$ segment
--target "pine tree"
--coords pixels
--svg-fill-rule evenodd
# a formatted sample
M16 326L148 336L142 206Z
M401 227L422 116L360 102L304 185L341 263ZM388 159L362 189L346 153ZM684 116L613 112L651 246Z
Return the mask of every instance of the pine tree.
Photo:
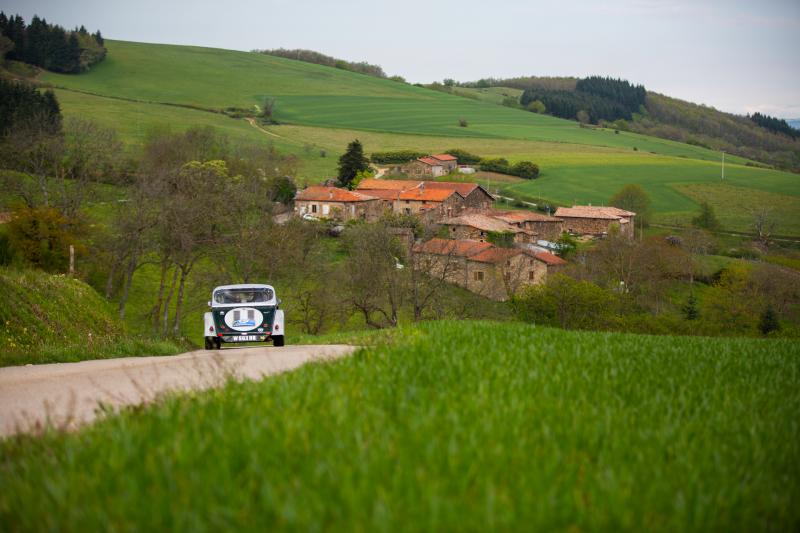
M763 313L762 313L759 324L759 329L763 335L767 335L771 332L780 330L780 325L777 314L771 304L768 305Z
M351 189L353 188L353 181L358 173L369 170L369 163L363 152L363 147L359 140L356 139L349 144L345 153L339 158L338 175L338 182L339 186Z
M692 220L692 224L696 227L712 231L720 229L720 224L716 216L713 207L707 202L705 201L700 204L700 214Z
M695 320L699 318L699 312L697 304L697 298L692 294L690 294L685 305L684 305L682 309L684 316L687 320L691 321Z

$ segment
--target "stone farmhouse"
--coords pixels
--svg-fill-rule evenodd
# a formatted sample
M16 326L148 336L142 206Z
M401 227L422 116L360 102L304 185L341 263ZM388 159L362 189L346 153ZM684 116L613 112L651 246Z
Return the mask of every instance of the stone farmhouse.
M334 187L322 186L310 186L298 192L295 198L295 213L300 216L307 214L319 218L329 218L344 222L349 220L358 219L369 221L377 220L385 209L381 199L358 192Z
M390 169L390 173L400 173L415 177L422 176L439 177L450 173L458 168L457 158L448 154L436 154L416 159L402 165L396 165Z
M497 300L506 300L528 285L544 283L548 276L565 265L566 261L547 252L536 252L518 248L502 248L489 243L468 239L447 239L436 238L414 245L414 268L422 270L430 275L465 288L475 293Z
M492 233L508 233L513 234L513 242L518 243L530 243L536 241L536 233L509 223L494 216L493 210L482 212L472 212L463 214L459 216L444 219L441 223L447 230L448 236L453 239L467 239L481 241L486 241Z
M467 209L488 209L494 201L493 197L479 185L474 183L466 183L375 179L367 179L358 184L356 191L362 194L379 198L384 201L385 208L396 213L415 214L429 222L438 222L443 218L455 216Z
M618 230L620 234L629 238L634 238L634 223L635 213L614 207L584 206L575 206L571 207L559 207L555 213L555 217L564 220L564 230L574 234L601 237L608 235L611 231Z
M560 237L564 230L564 221L559 218L525 210L513 210L507 211L493 210L489 212L493 217L509 224L534 233L540 239L551 241L555 241Z

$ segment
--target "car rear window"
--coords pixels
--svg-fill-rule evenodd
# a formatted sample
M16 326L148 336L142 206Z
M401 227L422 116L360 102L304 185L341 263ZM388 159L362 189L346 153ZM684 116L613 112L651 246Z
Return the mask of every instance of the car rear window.
M220 304L242 304L265 303L271 301L274 295L272 289L266 288L260 288L256 289L225 289L214 292L214 302Z

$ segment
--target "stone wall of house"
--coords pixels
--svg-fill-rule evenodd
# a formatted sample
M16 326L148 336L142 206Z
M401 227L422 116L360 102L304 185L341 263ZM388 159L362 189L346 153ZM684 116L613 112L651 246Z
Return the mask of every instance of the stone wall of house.
M555 241L563 234L564 222L560 220L558 221L530 221L526 222L524 227L536 233L538 239L542 239L550 241Z
M372 222L378 220L383 213L385 208L383 203L378 199L374 200L355 202L341 202L321 201L299 200L295 200L295 211L299 216L307 213L319 218L326 218L343 222L354 219L360 219Z
M470 193L464 201L465 208L480 210L486 210L490 209L494 201L492 197L485 192L481 188L476 188Z
M601 235L609 232L613 225L620 226L616 220L609 219L591 218L567 217L562 217L564 221L564 230L574 234L583 235Z

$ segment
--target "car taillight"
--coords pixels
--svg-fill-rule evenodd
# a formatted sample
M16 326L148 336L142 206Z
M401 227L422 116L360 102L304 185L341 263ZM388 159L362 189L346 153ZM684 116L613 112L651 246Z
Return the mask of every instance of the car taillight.
M213 326L209 327L209 332L213 332L214 330Z
M224 335L222 333L218 333L218 337L222 337Z
M279 329L279 325L277 323L274 327L275 330L278 330Z

